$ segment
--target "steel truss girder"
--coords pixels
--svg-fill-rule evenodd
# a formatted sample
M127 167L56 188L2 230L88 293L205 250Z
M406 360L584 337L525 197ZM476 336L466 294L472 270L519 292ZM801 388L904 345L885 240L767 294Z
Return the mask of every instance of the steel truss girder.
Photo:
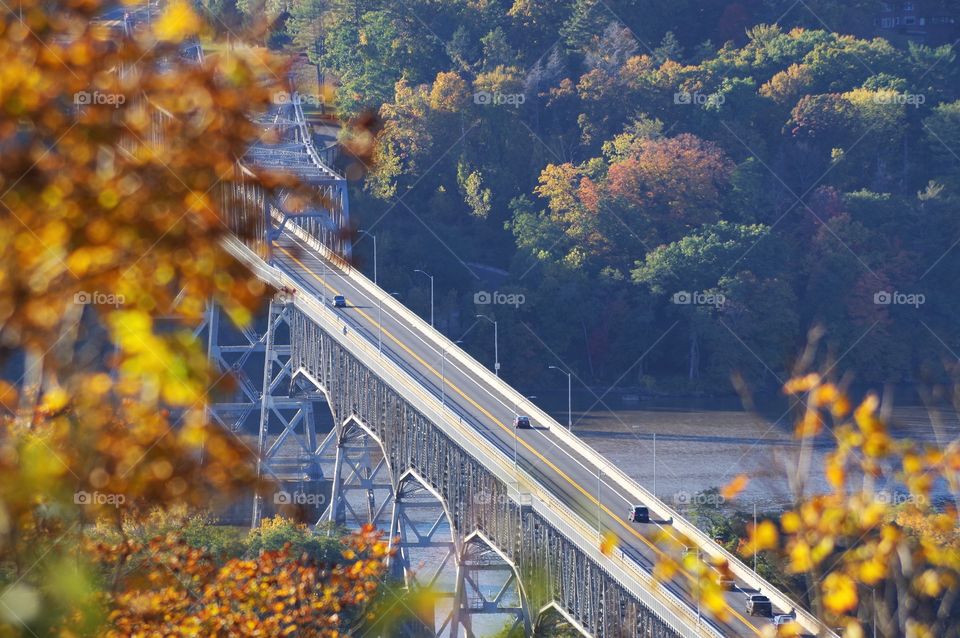
M209 358L217 368L234 379L235 385L232 397L211 403L208 409L210 420L241 437L256 434L256 450L259 476L270 478L278 483L281 490L314 487L325 478L321 458L330 445L330 435L318 444L317 402L327 403L324 395L302 390L292 374L290 357L291 349L289 325L292 309L287 298L279 296L270 301L265 321L257 321L238 329L228 321L224 323L221 309L213 303L208 306L205 322L194 332L199 336L206 330ZM252 525L257 526L266 509L262 496L254 494L250 520ZM262 377L251 375L257 370L262 370Z
M465 451L343 346L300 311L294 311L291 324L293 373L303 375L325 390L336 424L355 420L367 435L379 441L385 463L394 479L413 471L430 491L441 499L461 553L467 538L480 538L509 565L514 566L522 605L525 631L531 631L531 611L553 606L579 630L598 637L672 638L678 635L665 621L647 607L572 542L529 507L522 507L511 498L506 484Z
M394 506L390 529L391 548L396 544L396 552L390 560L390 576L396 582L402 582L409 594L425 593L424 602L419 603L421 631L427 631L430 636L456 635L453 607L457 584L460 578L458 542L446 507L440 495L421 477L414 471L408 470L399 480L394 500ZM448 598L449 609L438 618L437 600ZM447 587L440 577L453 570L452 583ZM444 550L440 556L436 550Z

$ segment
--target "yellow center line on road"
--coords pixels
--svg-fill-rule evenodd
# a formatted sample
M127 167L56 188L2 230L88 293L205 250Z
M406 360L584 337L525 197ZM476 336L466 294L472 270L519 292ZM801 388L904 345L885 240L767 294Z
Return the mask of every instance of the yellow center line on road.
M500 421L457 386L440 374L437 370L409 348L389 331L381 326L382 334L386 336L439 379L505 432L513 437L529 451L580 492L593 504L597 506L624 529L645 544L661 558L673 560L667 554L610 510L537 450L517 435L515 431ZM307 272L323 286L333 294L340 294L339 292L283 247L276 247ZM725 601L724 606L746 626L759 636L761 631ZM375 328L380 324L360 308L355 308L356 312ZM696 577L681 568L681 572L692 579Z

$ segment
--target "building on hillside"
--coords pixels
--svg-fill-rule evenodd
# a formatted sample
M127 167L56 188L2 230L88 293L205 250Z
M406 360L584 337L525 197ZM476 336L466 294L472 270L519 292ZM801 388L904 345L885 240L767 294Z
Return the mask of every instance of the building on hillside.
M912 1L881 2L879 11L875 19L878 34L892 40L904 39L931 46L955 43L960 37L960 7L955 0L916 0Z

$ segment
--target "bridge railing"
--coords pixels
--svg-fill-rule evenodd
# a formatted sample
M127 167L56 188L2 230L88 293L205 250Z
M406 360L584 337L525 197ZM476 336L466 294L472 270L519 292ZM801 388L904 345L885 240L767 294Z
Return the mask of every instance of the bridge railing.
M508 405L522 405L528 407L527 412L535 421L548 424L555 435L640 503L649 507L651 511L664 519L672 519L674 528L694 542L707 556L726 560L732 572L746 584L768 596L775 606L787 613L794 612L798 623L807 631L815 635L837 636L799 604L756 573L739 559L657 497L628 476L521 394L479 363L457 345L390 295L386 294L357 269L353 268L322 244L294 226L291 232L326 257L346 270L353 281L368 294L382 301L384 312L389 311L417 329L414 335L441 352L446 351L447 365L459 365L498 390Z
M300 294L294 296L294 304L328 332L336 340L361 356L364 363L400 392L402 387L404 397L436 425L446 430L455 430L457 443L498 477L510 477L512 481L504 481L509 491L515 489L514 500L520 503L523 494L531 494L534 510L654 613L675 629L679 635L691 638L721 638L722 634L705 618L699 618L671 591L619 552L607 556L601 552L598 534L553 495L540 487L532 476L513 465L512 459L485 439L449 405L442 403L434 394L425 392L421 383L391 359L378 351L376 344L355 330L342 331L344 324L341 317L313 297ZM296 282L277 269L256 257L244 244L232 237L226 240L228 250L249 265L261 279L279 288L297 289Z

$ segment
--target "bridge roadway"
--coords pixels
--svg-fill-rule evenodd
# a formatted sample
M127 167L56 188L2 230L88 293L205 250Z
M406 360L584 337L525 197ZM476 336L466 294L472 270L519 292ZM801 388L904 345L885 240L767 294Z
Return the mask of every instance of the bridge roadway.
M517 463L590 525L600 524L601 529L615 535L624 554L649 573L666 550L657 545L653 536L661 530L680 538L667 522L631 523L626 519L633 503L620 493L615 485L608 484L597 467L550 431L561 425L532 422L533 429L515 431L512 425L515 412L524 413L523 405L516 406L496 388L457 365L448 354L442 362L442 353L419 332L422 328L396 316L384 304L382 311L382 353L424 382L425 389L441 397L441 377L445 380L444 398L447 404L478 432L509 457L516 455ZM299 284L300 289L330 303L333 295L343 295L348 303L346 308L337 309L348 329L362 334L374 344L378 342L378 301L370 296L337 264L330 261L300 239L286 232L274 243L274 264ZM726 593L727 621L718 621L704 609L703 618L725 636L758 637L764 625L770 625L770 619L747 616L744 610L746 592L754 591L738 580L736 586ZM665 585L696 613L697 605L694 584L679 572ZM775 608L774 613L789 613Z

